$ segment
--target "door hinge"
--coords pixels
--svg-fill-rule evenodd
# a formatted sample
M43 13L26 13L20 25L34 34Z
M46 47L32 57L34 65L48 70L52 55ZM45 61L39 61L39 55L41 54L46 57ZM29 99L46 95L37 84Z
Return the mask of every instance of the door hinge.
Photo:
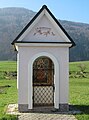
M53 91L55 91L55 85L53 85Z
M33 95L32 98L33 99L34 99Z

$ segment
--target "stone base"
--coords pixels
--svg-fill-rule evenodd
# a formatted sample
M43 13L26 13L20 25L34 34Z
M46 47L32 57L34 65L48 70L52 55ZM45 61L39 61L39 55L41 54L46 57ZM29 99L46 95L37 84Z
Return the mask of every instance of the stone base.
M63 112L68 112L69 110L69 105L67 104L59 104L59 109L55 109L54 107L46 106L47 107L43 106L44 107L40 106L42 107L36 107L32 109L28 109L28 104L19 104L18 107L18 111L21 112L33 112L37 111L38 113L38 111L43 112L41 111L48 112L53 112L51 111L58 112L56 111Z
M69 105L67 104L59 104L59 108L60 112L68 112L69 110Z
M28 105L26 104L18 104L18 111L21 112L36 112L40 113L38 112L42 113L40 112L45 113L52 113L50 112L55 111L56 112L54 107L52 106L41 106L35 107L32 109L28 109Z
M18 111L21 112L29 112L28 105L29 104L18 104Z

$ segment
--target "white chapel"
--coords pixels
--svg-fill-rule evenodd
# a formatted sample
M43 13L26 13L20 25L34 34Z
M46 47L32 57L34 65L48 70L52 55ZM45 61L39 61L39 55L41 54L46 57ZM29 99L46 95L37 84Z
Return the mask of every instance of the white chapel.
M62 26L47 7L46 5L43 5L41 9L38 12L20 33L12 43L15 47L16 50L18 51L17 56L17 78L18 98L18 107L20 112L26 112L33 110L37 107L50 107L50 106L55 109L57 109L61 111L68 111L69 107L68 103L69 93L69 48L75 45L75 43Z

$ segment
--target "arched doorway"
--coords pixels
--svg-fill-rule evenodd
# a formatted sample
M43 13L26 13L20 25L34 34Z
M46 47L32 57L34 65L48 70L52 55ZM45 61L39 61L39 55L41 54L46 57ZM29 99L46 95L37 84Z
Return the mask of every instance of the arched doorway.
M52 60L48 57L44 56L40 56L42 57L38 57L37 60L36 58L33 64L33 107L38 106L49 106L47 105L51 106L54 106L54 64Z

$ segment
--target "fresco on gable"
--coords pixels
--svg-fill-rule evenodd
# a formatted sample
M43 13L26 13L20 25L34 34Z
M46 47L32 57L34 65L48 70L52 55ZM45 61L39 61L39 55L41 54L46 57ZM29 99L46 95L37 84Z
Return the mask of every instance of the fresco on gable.
M48 35L55 36L56 35L52 30L52 28L44 27L39 27L35 28L35 31L33 35L34 35L34 36L38 34L38 35L42 35L47 37Z

